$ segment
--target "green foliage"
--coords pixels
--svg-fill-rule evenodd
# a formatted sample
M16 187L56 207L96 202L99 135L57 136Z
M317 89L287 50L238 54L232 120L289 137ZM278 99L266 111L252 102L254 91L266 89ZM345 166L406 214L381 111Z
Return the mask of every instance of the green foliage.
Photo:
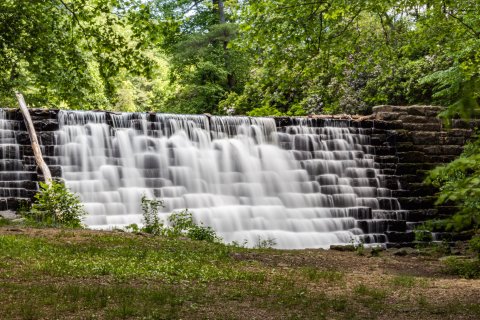
M170 227L166 229L166 235L172 237L185 236L193 240L198 240L210 242L218 242L221 240L216 234L214 230L210 227L205 227L202 223L198 224L193 221L192 213L186 209L179 212L175 212L170 215L168 219Z
M163 230L164 226L158 215L159 209L164 206L163 201L155 199L148 199L144 194L141 199L141 206L143 214L144 222L144 227L140 230L149 234L158 235L162 235L164 231ZM134 226L132 226L133 231L136 231Z
M369 113L372 106L380 104L438 104L451 107L443 114L446 119L458 115L469 117L479 114L480 80L479 4L476 0L352 1L333 0L329 1L283 0L269 1L178 0L108 0L16 1L8 0L0 3L0 104L14 106L13 88L23 91L30 105L76 109L112 109L124 111L155 111L180 113L249 114L256 116L281 115L297 116L318 113Z
M379 257L381 252L384 250L382 247L378 247L379 246L375 247L372 247L370 250L370 256L373 257Z
M422 225L422 226L415 228L414 232L415 236L415 241L421 243L430 243L432 240L432 236L431 232L427 226L428 225Z
M269 116L282 116L283 114L279 111L273 107L269 106L262 106L264 107L256 108L248 112L247 113L248 116L260 117Z
M397 276L392 279L392 284L397 287L403 287L410 288L415 286L416 282L416 278L411 276Z
M135 232L142 231L156 236L161 235L171 238L186 237L193 240L212 242L220 242L222 238L219 238L211 227L204 226L202 222L198 224L194 222L192 214L188 209L178 212L174 212L168 216L168 225L165 225L158 215L159 210L163 205L163 201L155 199L149 199L144 195L141 200L141 205L143 213L144 222L144 226L141 228L134 224L126 228Z
M477 235L473 237L472 238L469 242L469 247L472 252L478 256L476 257L480 259L480 235Z
M308 280L313 281L317 281L321 280L332 283L338 283L344 280L345 276L345 274L341 272L333 270L319 270L318 268L312 267L303 267L301 270L304 275Z
M259 236L258 235L256 243L254 246L254 248L261 249L270 249L274 247L277 244L275 239L273 238L267 238L265 239Z
M451 256L453 257L449 257L444 261L447 273L461 276L468 279L475 278L480 278L480 259L477 258L473 259L459 257L455 257Z
M83 205L77 195L70 192L63 182L53 180L50 186L43 182L39 182L40 188L39 192L35 196L35 201L30 210L24 213L25 217L30 221L36 224L47 226L57 226L69 228L83 228L82 216L86 214L83 208Z
M143 46L141 37L132 37L131 27L127 22L128 10L131 1L115 0L99 1L91 0L34 1L24 0L13 1L8 0L0 3L0 41L3 45L0 49L0 102L6 105L15 106L13 88L22 91L31 105L46 107L67 107L73 109L104 109L112 106L116 89L115 77L122 68L128 68L130 74L140 73L147 76L155 62L148 54L147 50L136 50Z
M435 168L429 174L425 182L439 188L438 198L435 204L451 204L458 205L459 210L455 215L448 219L433 221L426 226L431 230L441 231L442 230L459 232L464 230L477 229L480 224L480 141L476 140L465 146L464 151L460 157L449 164Z
M12 221L8 219L2 218L4 217L0 217L0 227L7 226L11 225L12 223Z

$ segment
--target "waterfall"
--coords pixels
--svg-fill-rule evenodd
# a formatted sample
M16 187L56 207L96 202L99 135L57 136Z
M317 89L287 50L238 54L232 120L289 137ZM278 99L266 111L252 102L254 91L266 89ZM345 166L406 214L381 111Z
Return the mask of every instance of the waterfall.
M160 216L164 220L171 212L188 208L196 221L211 227L227 242L248 240L247 245L254 246L259 239L274 239L278 248L292 249L309 248L327 248L333 244L341 244L353 241L384 242L388 221L401 213L399 203L384 186L381 172L375 162L369 136L362 129L350 126L347 121L323 120L297 118L293 125L277 128L274 118L225 117L215 116L132 113L113 113L78 111L60 111L58 117L60 128L55 134L55 159L62 169L62 175L71 191L78 193L88 212L85 222L89 227L102 229L142 223L140 203L142 195L163 200L165 204Z

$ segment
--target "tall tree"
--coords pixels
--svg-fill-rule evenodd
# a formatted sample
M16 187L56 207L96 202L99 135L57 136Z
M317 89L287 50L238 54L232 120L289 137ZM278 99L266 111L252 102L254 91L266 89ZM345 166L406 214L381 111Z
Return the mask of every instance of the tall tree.
M175 89L163 110L172 112L204 113L202 112L217 113L224 111L218 109L219 102L232 92L241 93L247 74L248 62L244 54L229 44L236 37L237 29L232 13L232 7L227 7L223 0L184 0L180 1L162 0L155 0L148 3L151 8L152 18L158 22L162 35L161 47L170 56L171 70L171 82Z
M136 49L137 43L131 39L123 17L123 1L117 0L98 1L94 0L5 0L0 3L0 78L1 99L4 104L13 105L14 98L12 88L16 88L24 92L31 103L35 105L56 105L66 104L71 108L103 108L109 105L109 97L114 89L114 84L110 81L122 67L128 67L132 72L147 73L151 60Z

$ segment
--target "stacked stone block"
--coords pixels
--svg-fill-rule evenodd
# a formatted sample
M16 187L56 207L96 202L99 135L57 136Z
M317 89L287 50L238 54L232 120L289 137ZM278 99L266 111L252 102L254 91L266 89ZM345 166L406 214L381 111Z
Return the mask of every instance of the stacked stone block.
M17 211L22 202L30 202L37 189L37 179L36 166L25 162L25 157L32 154L31 144L21 115L17 110L9 109L2 109L0 113L0 212Z
M437 116L443 109L435 106L378 106L373 108L372 123L372 141L376 141L376 159L385 173L385 179L388 183L390 188L394 190L393 195L397 197L403 209L408 210L407 220L410 227L407 232L390 232L386 234L390 241L406 244L414 240L413 227L422 221L434 218L442 218L453 215L457 208L453 206L435 206L435 199L436 189L423 183L429 170L453 160L461 154L464 145L472 135L475 122L470 123L459 120L453 120L451 127L447 128Z

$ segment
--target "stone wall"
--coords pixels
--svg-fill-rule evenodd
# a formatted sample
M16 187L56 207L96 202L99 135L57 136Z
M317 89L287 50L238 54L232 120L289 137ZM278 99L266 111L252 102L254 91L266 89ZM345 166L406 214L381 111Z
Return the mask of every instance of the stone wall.
M410 106L406 107L392 106L378 106L373 109L371 120L373 129L371 138L376 150L376 160L384 171L389 188L396 191L392 194L397 197L403 209L409 210L408 219L410 223L449 216L456 212L456 206L435 206L435 195L437 191L434 187L423 184L427 171L437 166L450 162L461 154L464 145L473 134L472 128L478 123L474 122L468 123L461 120L452 120L451 127L447 129L437 117L442 108L431 106ZM410 242L415 238L412 232L401 233L391 232L386 235L394 242Z
M432 187L422 184L426 172L438 165L450 162L460 154L466 141L472 136L472 128L478 123L469 123L459 120L453 120L451 128L447 130L436 116L443 109L432 106L378 106L373 109L373 115L364 117L338 116L318 116L312 117L315 126L320 126L331 119L348 121L353 130L361 130L363 134L369 134L376 161L382 170L382 178L385 186L393 191L393 196L398 198L402 208L409 211L405 219L407 226L396 224L386 232L389 242L403 244L413 241L414 237L411 226L421 221L433 218L449 216L455 212L456 208L451 206L436 207L434 203L436 190ZM14 154L10 145L0 143L2 158L0 168L0 211L18 209L20 201L30 201L38 187L37 181L42 179L36 169L28 135L25 128L21 114L15 110L5 112L11 125L18 148L18 152ZM45 159L54 176L61 176L61 171L54 157L56 143L54 133L58 128L57 111L34 109L31 113L44 154ZM279 130L293 123L293 119L286 117L276 117L276 123Z

